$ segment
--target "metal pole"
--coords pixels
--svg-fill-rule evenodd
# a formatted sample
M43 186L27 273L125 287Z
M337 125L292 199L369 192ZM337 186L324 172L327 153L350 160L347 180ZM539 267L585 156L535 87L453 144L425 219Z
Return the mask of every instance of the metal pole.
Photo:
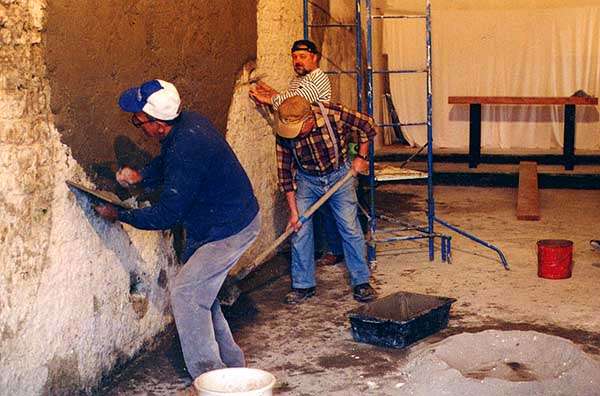
M303 36L305 40L309 39L309 35L308 18L309 18L308 11L309 6L308 4L308 0L303 0Z
M434 219L436 221L449 229L490 249L495 251L498 255L503 266L507 270L509 270L509 265L504 255L501 250L492 244L485 241L481 239L476 237L473 235L438 218Z
M366 20L367 24L367 29L366 36L367 44L366 48L367 52L367 93L366 91L367 99L367 113L371 116L373 116L373 71L372 48L372 23L371 4L371 0L366 0L367 16Z
M435 206L433 188L433 144L432 111L432 61L431 38L431 7L430 0L427 0L426 7L426 37L427 59L427 139L428 143L427 152L428 176L428 231L432 236L434 232ZM430 261L434 261L434 239L430 236L429 241L429 257Z
M358 111L363 111L362 104L363 91L362 62L362 32L361 25L362 27L361 18L361 0L356 0L355 17L355 44L356 46L355 51L356 55L355 64L356 71L357 97L357 107Z
M367 113L373 117L373 91L372 38L372 25L371 0L366 0L366 9L367 15L366 19L367 27L366 37L367 65L367 89L366 93L367 103ZM372 138L369 143L369 189L370 211L371 219L369 224L371 239L374 241L376 229L375 194L375 180L374 157L374 143ZM376 248L374 242L368 245L367 253L369 262L374 262L376 259Z

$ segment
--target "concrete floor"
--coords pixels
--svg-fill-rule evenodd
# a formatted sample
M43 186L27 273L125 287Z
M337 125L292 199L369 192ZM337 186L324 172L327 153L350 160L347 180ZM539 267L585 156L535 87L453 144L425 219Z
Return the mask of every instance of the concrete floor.
M373 395L402 394L403 385L410 381L403 376L403 370L413 353L454 334L492 329L509 330L532 330L569 339L594 358L600 361L600 324L598 290L600 275L600 253L590 250L589 239L600 238L600 190L540 190L542 221L517 221L515 214L516 190L500 188L436 187L437 216L494 244L503 250L511 267L511 271L504 271L494 252L441 228L437 230L453 236L453 264L440 263L438 250L435 262L429 262L425 242L412 242L378 247L378 264L373 276L373 283L381 295L404 291L453 297L458 300L452 307L449 325L447 329L404 350L385 349L353 342L346 312L360 305L351 298L344 267L318 268L318 295L304 305L289 307L281 302L289 286L289 278L285 277L248 295L233 314L232 324L237 340L246 353L249 366L265 369L277 376L278 384L274 394L289 395ZM189 384L177 347L176 338L170 335L155 353L144 356L104 387L98 394L117 395L167 395ZM574 266L572 279L546 280L537 277L536 241L542 239L571 239L574 243ZM401 220L413 219L425 223L425 189L421 186L389 185L378 188L378 208Z

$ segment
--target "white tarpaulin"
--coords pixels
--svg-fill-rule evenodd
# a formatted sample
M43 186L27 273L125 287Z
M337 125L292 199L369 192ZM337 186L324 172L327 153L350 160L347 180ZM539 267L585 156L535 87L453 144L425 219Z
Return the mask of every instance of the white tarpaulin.
M501 7L486 6L478 8L475 1L472 6L440 0L432 2L433 100L434 142L436 147L468 148L469 105L448 105L448 96L569 96L580 89L594 96L600 95L600 2L554 1L544 6L532 6L530 2L520 8L518 1L508 8L504 3ZM563 141L563 106L498 106L482 105L482 147L490 149L498 148L559 149ZM385 19L383 23L383 51L389 55L389 70L424 68L425 64L425 22L421 19ZM391 92L401 122L418 122L426 119L425 75L408 75L390 75ZM576 149L600 150L600 125L597 106L577 106ZM403 128L410 143L422 145L426 142L426 128L421 126Z

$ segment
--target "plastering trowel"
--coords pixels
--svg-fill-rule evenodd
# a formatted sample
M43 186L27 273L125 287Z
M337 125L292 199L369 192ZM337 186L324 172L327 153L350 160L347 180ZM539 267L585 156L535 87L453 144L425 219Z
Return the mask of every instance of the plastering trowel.
M66 183L69 187L71 187L92 197L93 199L101 201L102 203L106 203L117 206L124 209L132 209L132 207L119 199L117 195L109 191L97 190L86 187L78 183L71 181L67 180Z
M267 257L289 237L295 231L290 227L259 255L255 259L251 264L243 268L238 272L232 275L229 275L225 281L218 298L222 305L230 306L233 305L241 293L238 283L264 262ZM337 182L320 198L300 216L299 223L302 224L308 220L314 213L321 206L338 190L350 179L356 174L351 170L341 179Z

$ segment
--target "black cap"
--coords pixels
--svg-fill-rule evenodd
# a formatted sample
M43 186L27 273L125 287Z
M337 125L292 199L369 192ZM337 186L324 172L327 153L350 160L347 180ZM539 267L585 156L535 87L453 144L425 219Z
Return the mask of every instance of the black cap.
M302 50L304 50L310 52L314 54L318 54L319 52L316 46L312 41L308 40L298 40L293 43L291 50L291 52Z

